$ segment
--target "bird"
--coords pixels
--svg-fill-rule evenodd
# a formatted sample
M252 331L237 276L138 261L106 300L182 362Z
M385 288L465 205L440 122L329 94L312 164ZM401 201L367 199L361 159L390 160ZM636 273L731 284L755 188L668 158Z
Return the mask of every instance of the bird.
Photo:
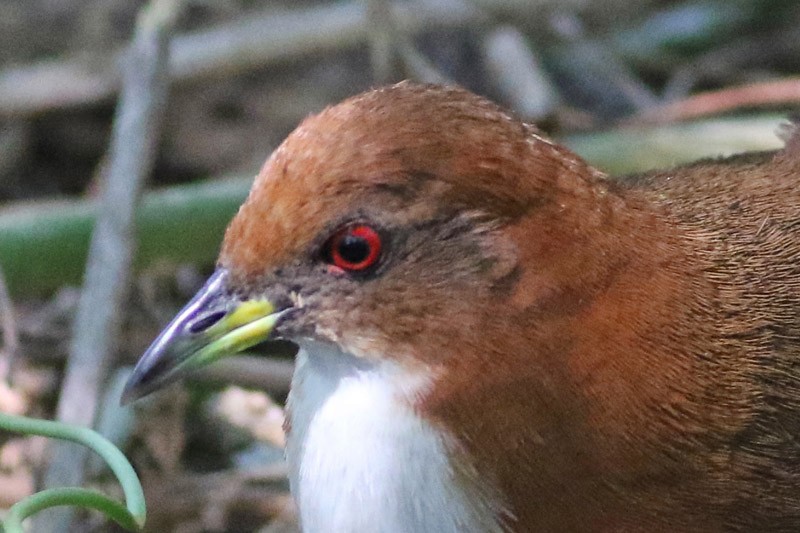
M497 105L462 88L403 82L359 94L305 119L268 158L226 232L214 274L141 357L122 395L129 402L179 379L190 370L266 341L289 340L299 347L285 422L290 486L303 532L771 532L800 530L800 137L789 122L782 150L716 158L615 180Z

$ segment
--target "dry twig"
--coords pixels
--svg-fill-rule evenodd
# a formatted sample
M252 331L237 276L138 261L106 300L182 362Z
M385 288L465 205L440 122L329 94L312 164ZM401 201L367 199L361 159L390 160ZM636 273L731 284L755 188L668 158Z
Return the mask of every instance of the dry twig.
M485 35L482 44L483 52L486 59L486 64L496 87L518 113L527 119L540 120L553 113L558 102L558 96L553 84L542 66L541 62L530 46L523 33L513 26L503 26L495 29Z
M180 8L180 0L153 0L140 14L135 36L124 64L123 89L115 121L109 156L108 173L100 199L99 213L92 240L84 285L74 326L69 358L57 412L58 419L69 424L88 426L93 424L102 387L106 379L129 282L133 243L133 227L134 211L146 177L151 170L167 95L168 78L167 65L169 35ZM46 487L81 485L88 449L62 444L55 445L45 480ZM42 514L36 529L42 531L71 531L71 514L68 508Z
M0 383L8 381L13 363L18 352L19 344L19 340L14 311L12 302L10 297L2 270L0 268L0 328L2 332L2 344L0 344Z
M397 32L392 18L393 14L391 0L366 0L366 10L369 27L369 40L371 65L374 79L376 83L382 84L394 81L398 73L398 60L396 44L397 38Z
M370 33L365 7L361 1L282 12L272 10L214 28L176 36L170 44L169 74L172 82L182 82L250 70L277 62L323 52L331 52L354 47L367 41ZM91 67L82 60L73 58L8 69L0 73L0 117L29 116L55 109L91 104L111 98L118 89L120 73L116 69ZM418 0L393 6L393 20L399 30L409 35L440 27L458 27L487 21L476 9L459 0ZM99 65L115 65L117 54L113 52L106 60L99 61Z

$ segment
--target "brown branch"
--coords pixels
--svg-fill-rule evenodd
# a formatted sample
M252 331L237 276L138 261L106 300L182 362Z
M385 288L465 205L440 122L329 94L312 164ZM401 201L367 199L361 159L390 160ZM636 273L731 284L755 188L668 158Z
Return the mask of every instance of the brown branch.
M800 77L781 79L700 93L680 101L666 105L649 109L643 113L627 121L626 124L659 123L683 121L711 115L716 115L747 107L758 107L800 103Z

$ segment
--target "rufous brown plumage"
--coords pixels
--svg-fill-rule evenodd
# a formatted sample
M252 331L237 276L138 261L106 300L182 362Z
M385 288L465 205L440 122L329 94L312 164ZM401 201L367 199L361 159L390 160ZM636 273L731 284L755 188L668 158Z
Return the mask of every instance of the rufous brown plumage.
M180 372L268 338L287 338L300 346L287 423L290 477L305 532L418 532L515 531L658 532L795 531L800 528L800 143L796 134L782 151L714 160L614 181L491 103L461 89L403 83L361 94L305 120L268 159L225 237L216 274L143 356L125 396L133 398L173 380Z

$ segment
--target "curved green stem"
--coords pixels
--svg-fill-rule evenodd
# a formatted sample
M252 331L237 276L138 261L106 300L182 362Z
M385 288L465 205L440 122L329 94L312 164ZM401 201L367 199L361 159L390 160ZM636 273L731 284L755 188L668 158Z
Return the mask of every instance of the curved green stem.
M12 506L4 521L4 533L23 533L22 520L42 510L52 507L64 505L80 506L97 510L103 513L127 530L136 531L141 530L141 525L125 506L95 490L80 488L67 487L46 490L34 494L28 497Z
M140 529L145 522L146 510L143 491L135 471L120 450L109 441L96 432L88 428L70 426L62 423L0 413L0 428L13 432L42 436L75 442L89 447L104 459L120 482L126 499L126 507L94 491L76 488L63 488L44 491L31 496L13 506L6 520L5 533L22 530L8 529L14 527L21 528L21 520L42 509L60 505L80 505L100 510L128 529Z

